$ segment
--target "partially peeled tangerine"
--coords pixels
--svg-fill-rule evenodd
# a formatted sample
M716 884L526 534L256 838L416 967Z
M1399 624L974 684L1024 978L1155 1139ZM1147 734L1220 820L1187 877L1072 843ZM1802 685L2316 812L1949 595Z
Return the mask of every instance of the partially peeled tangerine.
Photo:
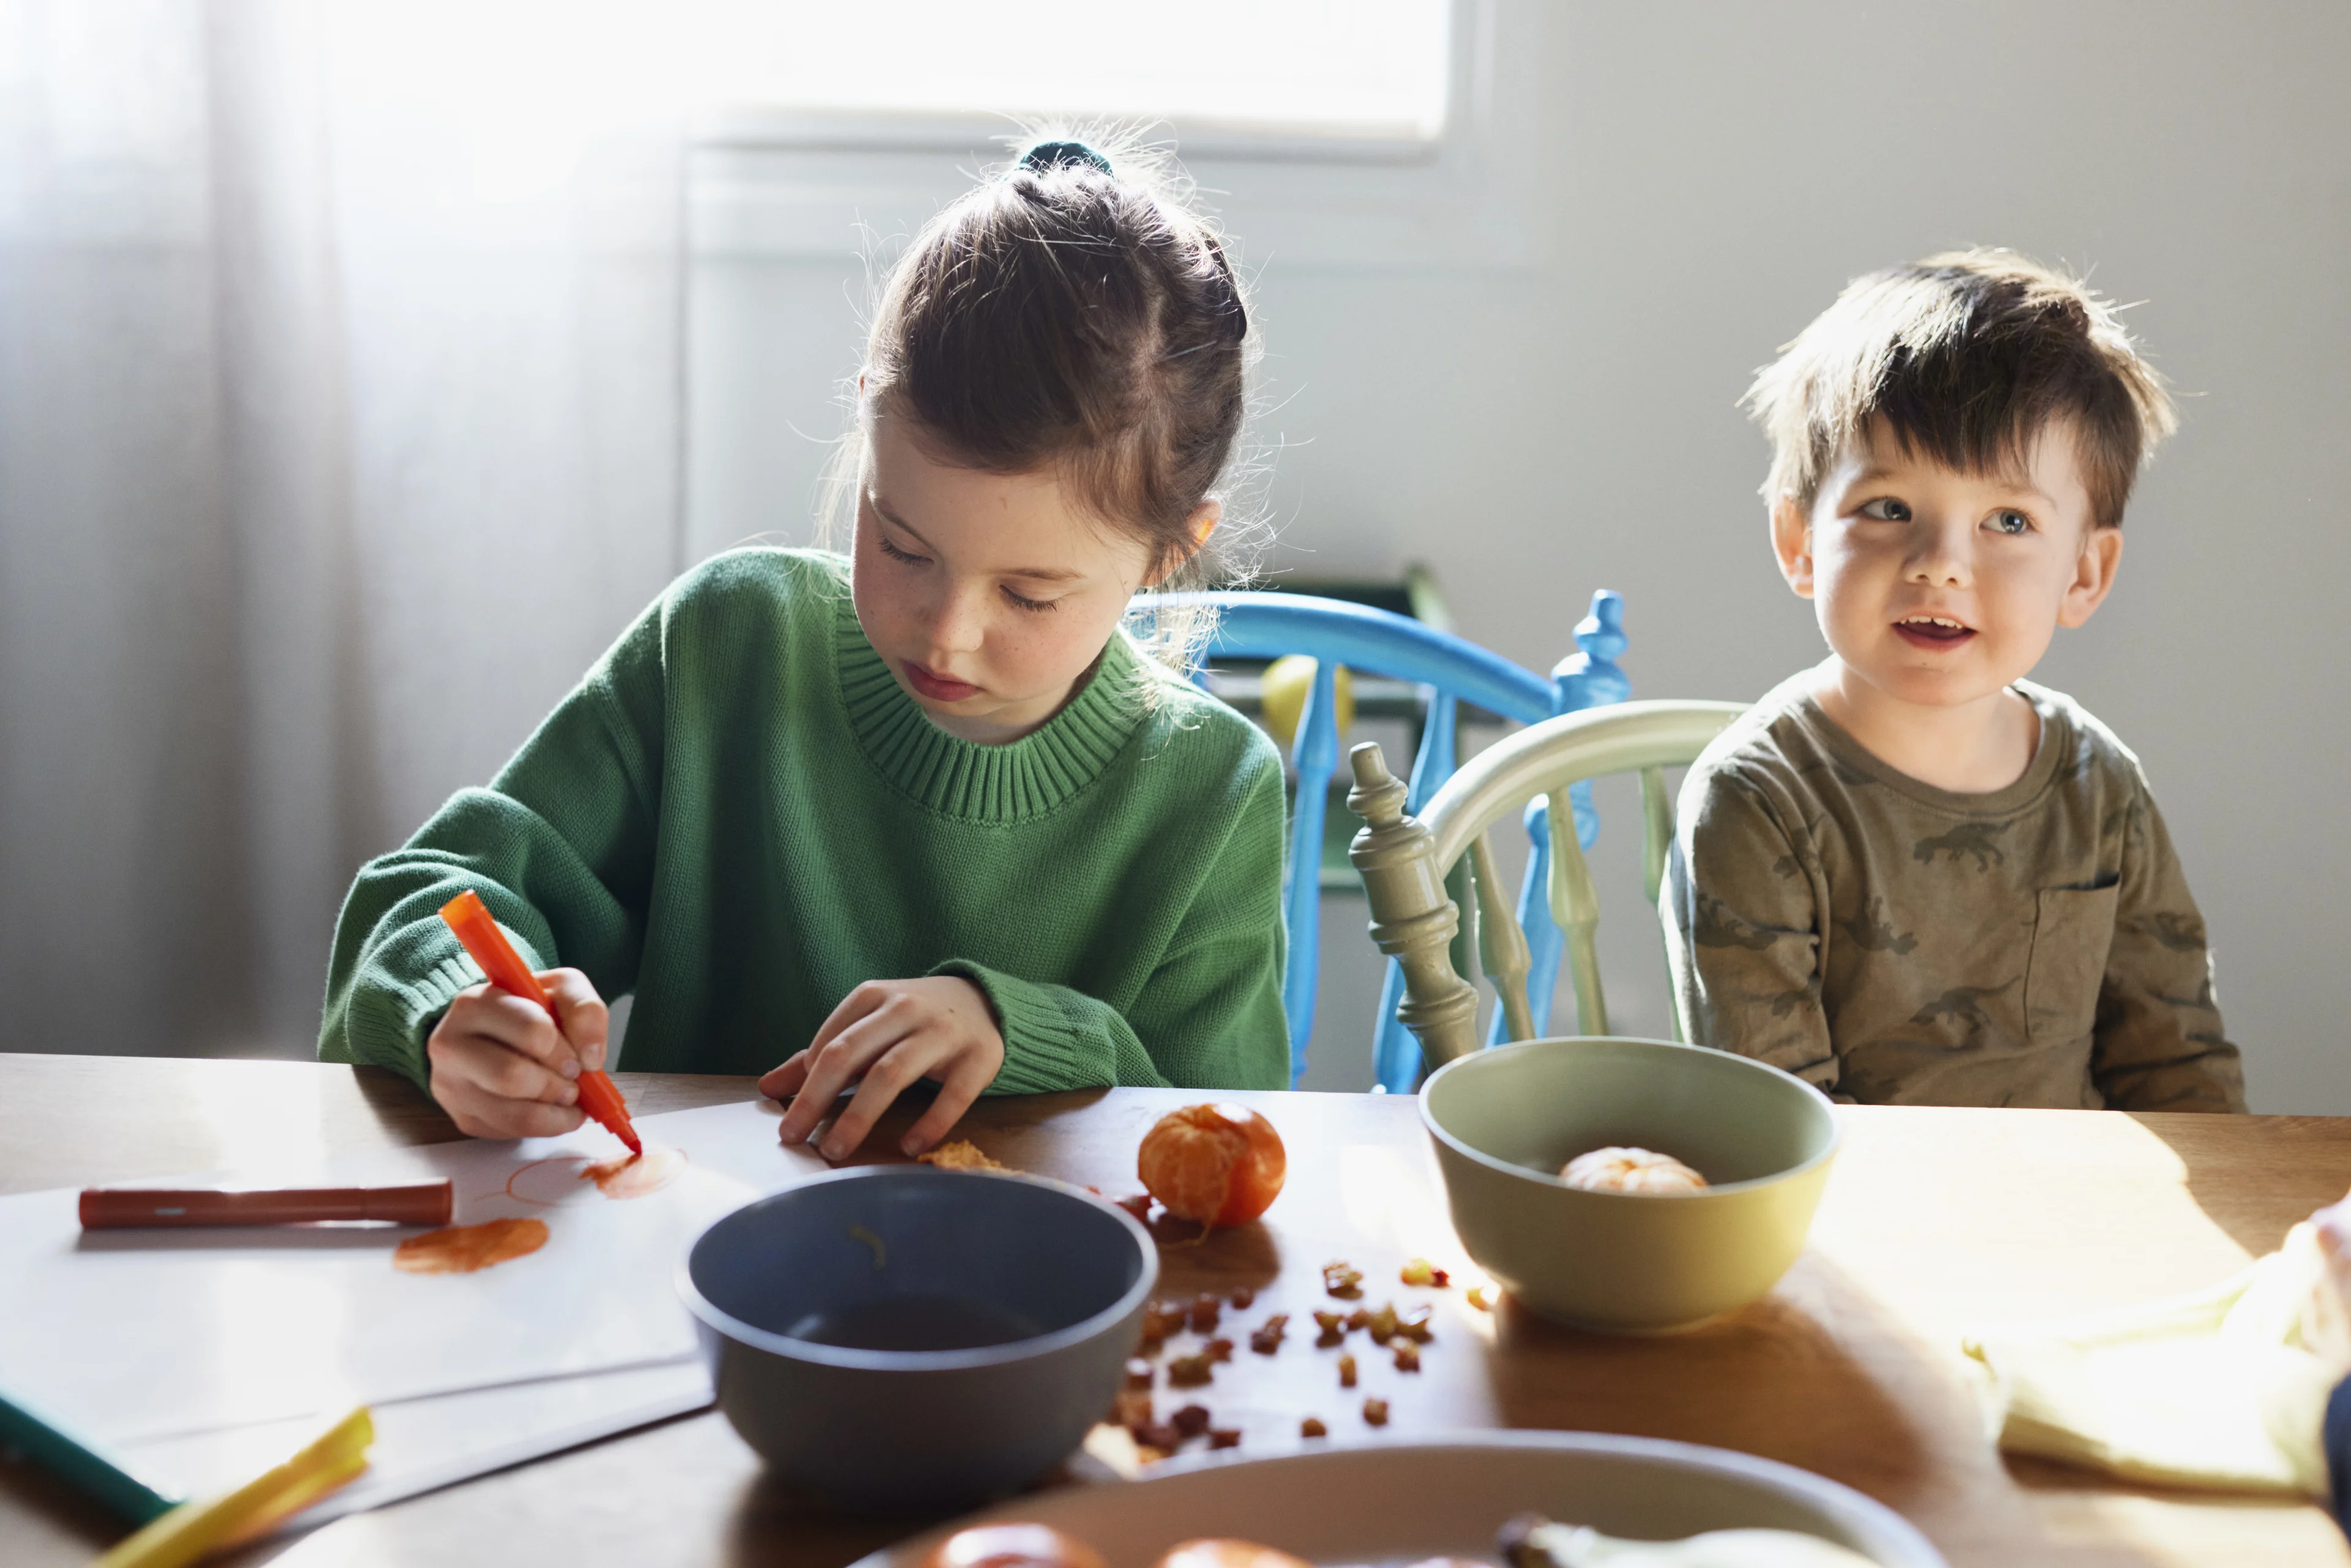
M1561 1180L1570 1186L1590 1191L1650 1195L1679 1194L1705 1190L1708 1184L1698 1172L1672 1156L1639 1147L1610 1146L1589 1151L1568 1162L1560 1173Z

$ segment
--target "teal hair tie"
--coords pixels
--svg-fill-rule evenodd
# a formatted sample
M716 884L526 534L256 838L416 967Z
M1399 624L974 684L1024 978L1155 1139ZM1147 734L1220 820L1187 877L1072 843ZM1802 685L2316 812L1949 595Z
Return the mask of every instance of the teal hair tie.
M1041 141L1027 151L1018 162L1018 168L1042 174L1064 168L1090 169L1106 176L1113 175L1112 166L1104 156L1082 141L1068 140Z

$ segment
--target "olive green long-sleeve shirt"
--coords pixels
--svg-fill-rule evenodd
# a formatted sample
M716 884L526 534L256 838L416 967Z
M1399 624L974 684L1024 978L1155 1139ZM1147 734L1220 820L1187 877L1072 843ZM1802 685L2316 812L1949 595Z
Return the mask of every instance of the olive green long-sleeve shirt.
M2242 1070L2215 1003L2205 929L2137 758L2104 726L2064 695L2017 682L2042 719L2035 758L2013 786L1986 794L1949 793L1896 771L1834 724L1808 695L1810 673L1783 684L1716 740L1692 768L1681 792L1678 836L1661 904L1680 1008L1690 1039L1781 1066L1843 1099L1866 1103L2242 1112Z
M1283 774L1279 754L1253 725L1113 637L1093 675L1049 724L1009 745L976 746L931 724L861 632L840 557L747 549L687 573L639 619L487 788L461 790L407 844L360 871L338 924L319 1053L324 1060L379 1063L425 1082L424 1040L456 993L481 977L434 913L459 890L475 889L538 967L579 967L605 998L634 995L622 1064L640 1071L761 1073L804 1047L837 1003L862 980L946 973L966 976L988 995L1006 1048L992 1093L1137 1084L1239 1089L1286 1087L1290 1055L1281 1003Z

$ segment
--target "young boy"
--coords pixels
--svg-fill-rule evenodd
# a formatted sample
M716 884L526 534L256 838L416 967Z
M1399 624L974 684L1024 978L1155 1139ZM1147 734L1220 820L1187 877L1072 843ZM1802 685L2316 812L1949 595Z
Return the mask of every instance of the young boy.
M2024 682L2059 626L2080 627L2110 591L2122 550L2122 511L2143 455L2173 427L2168 399L2105 305L2080 284L2002 250L1935 256L1858 279L1759 377L1747 400L1775 446L1765 490L1779 565L1796 595L1813 601L1831 656L1779 685L1706 750L1683 787L1677 859L1662 903L1682 1014L1691 1039L1783 1067L1847 1102L2242 1112L2241 1067L2215 1006L2203 925L2136 756L2070 697Z

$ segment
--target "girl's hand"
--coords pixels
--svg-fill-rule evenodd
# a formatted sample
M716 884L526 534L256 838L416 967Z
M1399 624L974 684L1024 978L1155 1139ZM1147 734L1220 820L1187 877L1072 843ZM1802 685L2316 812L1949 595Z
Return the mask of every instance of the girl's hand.
M560 1032L544 1008L485 983L460 993L427 1040L431 1093L464 1132L473 1136L502 1138L561 1135L583 1124L574 1081L581 1071L601 1069L605 1061L609 1012L583 973L564 967L538 973L563 1021Z
M985 995L975 984L957 976L862 983L832 1011L810 1046L762 1077L758 1089L772 1099L792 1097L779 1127L785 1145L805 1143L841 1092L853 1082L861 1086L820 1147L826 1159L838 1162L855 1150L883 1113L910 1083L928 1076L943 1084L934 1103L901 1142L904 1154L916 1155L935 1145L998 1073L1004 1060L1004 1041Z
M2330 1364L2337 1375L2351 1374L2351 1195L2311 1217L2326 1270L2304 1312L2302 1333L2306 1346Z

